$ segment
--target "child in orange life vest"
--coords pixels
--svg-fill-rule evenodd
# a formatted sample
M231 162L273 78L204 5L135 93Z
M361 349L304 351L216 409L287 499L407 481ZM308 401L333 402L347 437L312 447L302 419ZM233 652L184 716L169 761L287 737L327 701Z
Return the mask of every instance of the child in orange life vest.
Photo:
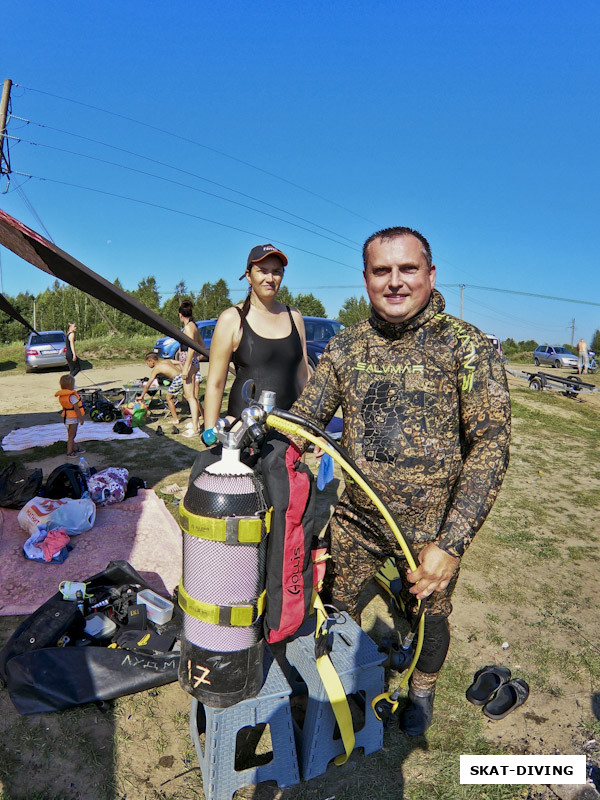
M67 457L77 457L84 452L83 448L75 446L75 441L78 425L84 425L84 408L81 401L80 396L75 389L75 378L68 374L60 377L60 390L55 393L62 407L62 415L67 428Z

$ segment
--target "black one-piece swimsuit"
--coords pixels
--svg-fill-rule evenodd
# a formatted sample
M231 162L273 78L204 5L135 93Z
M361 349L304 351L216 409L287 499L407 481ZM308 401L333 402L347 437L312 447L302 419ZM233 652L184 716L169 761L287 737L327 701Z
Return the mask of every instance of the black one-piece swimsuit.
M242 337L239 345L232 357L233 362L236 367L236 376L230 392L227 414L238 417L245 406L242 396L242 387L246 380L251 379L256 383L255 398L259 397L262 389L276 392L276 406L283 409L289 409L298 396L297 383L298 368L303 356L301 339L293 319L290 308L286 306L290 318L292 329L287 337L280 339L271 339L260 336L250 326L246 318L242 317Z

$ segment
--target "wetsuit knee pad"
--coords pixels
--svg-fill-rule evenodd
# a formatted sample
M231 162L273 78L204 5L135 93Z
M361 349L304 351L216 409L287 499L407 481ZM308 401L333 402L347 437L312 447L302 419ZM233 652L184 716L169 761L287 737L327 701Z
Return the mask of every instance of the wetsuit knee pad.
M449 647L450 639L449 626L447 617L438 615L425 616L425 626L423 646L417 663L416 668L425 673L434 673L440 670L445 660Z

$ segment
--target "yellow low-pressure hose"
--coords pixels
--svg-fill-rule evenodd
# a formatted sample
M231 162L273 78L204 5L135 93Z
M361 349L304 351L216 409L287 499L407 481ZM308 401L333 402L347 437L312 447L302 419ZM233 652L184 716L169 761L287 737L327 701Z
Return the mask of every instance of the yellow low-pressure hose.
M379 497L371 485L341 453L325 439L309 432L299 423L293 422L279 415L276 408L272 413L268 414L266 421L267 425L278 430L288 436L297 436L303 438L319 447L325 452L329 454L369 497L381 514L394 534L412 571L416 570L418 566L409 547L392 515L385 504ZM417 641L414 656L399 685L399 689L406 686L419 658L423 643L424 633L424 619L421 614L418 629ZM398 706L398 699L390 697L389 693L384 693L373 700L373 708L380 700L384 699L391 703L392 714ZM418 611L421 606L422 600L418 600Z

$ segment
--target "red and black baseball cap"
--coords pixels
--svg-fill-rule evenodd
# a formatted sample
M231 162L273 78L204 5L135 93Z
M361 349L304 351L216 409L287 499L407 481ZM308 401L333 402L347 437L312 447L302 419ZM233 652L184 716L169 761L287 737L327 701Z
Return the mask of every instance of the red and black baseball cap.
M247 266L246 271L250 268L252 264L257 263L270 256L274 255L280 259L284 267L288 265L288 260L284 253L279 250L271 243L254 246L249 254L247 261ZM245 276L246 272L240 276L240 280Z

